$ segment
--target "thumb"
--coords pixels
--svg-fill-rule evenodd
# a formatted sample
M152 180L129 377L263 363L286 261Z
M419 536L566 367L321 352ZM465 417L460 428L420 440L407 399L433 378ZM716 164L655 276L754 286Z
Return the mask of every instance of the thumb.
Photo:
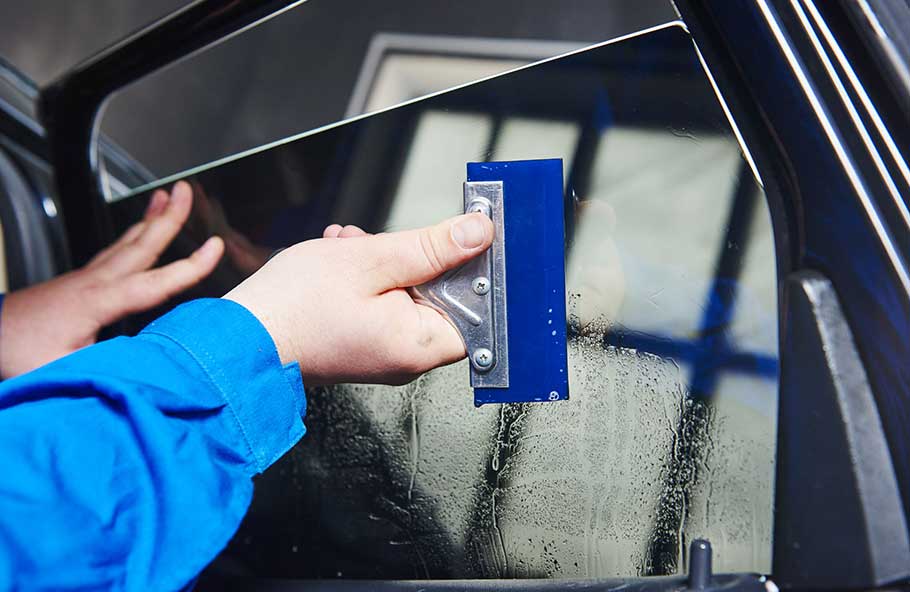
M369 267L375 273L373 287L380 292L419 285L463 264L488 249L493 241L494 229L492 221L483 214L473 213L455 217L436 225L415 230L371 236L364 239L369 242L368 255L375 263Z

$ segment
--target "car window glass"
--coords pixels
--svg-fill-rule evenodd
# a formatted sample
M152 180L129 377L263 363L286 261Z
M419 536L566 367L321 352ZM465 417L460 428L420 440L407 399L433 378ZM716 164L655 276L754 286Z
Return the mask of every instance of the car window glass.
M484 0L422 3L404 0L374 3L357 0L309 0L295 8L140 81L116 94L107 104L99 128L159 178L345 118L493 75L571 50L676 19L669 0L652 0L604 4L598 0L577 0L569 11L563 2L552 0L489 3Z
M770 562L778 367L775 250L769 212L761 187L683 26L671 25L331 128L186 174L207 212L193 227L243 235L205 289L220 294L257 268L273 249L318 235L329 222L355 223L374 233L429 223L460 211L466 161L562 157L566 176L567 224L567 289L571 400L567 402L474 407L465 362L430 372L408 386L348 385L309 390L305 440L258 481L253 507L226 554L258 574L278 577L461 578L560 578L653 575L680 573L687 543L702 536L714 543L716 571L769 572ZM146 191L111 205L121 228L140 214Z

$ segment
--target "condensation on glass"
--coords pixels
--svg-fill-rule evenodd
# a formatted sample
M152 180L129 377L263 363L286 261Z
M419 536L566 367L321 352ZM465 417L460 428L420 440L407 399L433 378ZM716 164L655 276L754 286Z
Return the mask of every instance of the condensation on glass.
M227 554L259 575L306 577L431 578L557 578L656 575L681 572L688 543L699 536L712 540L717 571L769 572L770 562L778 375L777 294L774 242L766 201L683 27L668 26L318 133L191 175L191 181L223 210L221 218L263 252L319 233L327 222L355 223L374 231L415 227L459 212L466 161L562 157L566 173L570 402L474 407L465 362L434 371L406 386L346 385L309 391L305 440L258 480L253 507ZM140 214L141 198L115 203L121 225ZM239 262L228 261L221 273L229 285L244 275Z

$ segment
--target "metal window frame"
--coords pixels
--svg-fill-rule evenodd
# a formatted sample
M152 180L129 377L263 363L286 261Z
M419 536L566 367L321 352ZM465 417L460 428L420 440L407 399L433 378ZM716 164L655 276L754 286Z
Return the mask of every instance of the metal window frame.
M812 0L760 0L738 4L698 0L677 0L677 5L726 96L748 144L753 147L772 208L776 231L789 234L791 265L781 271L781 378L773 567L774 580L784 587L869 588L907 580L910 561L905 514L910 500L910 476L904 436L894 425L910 403L908 385L899 378L910 353L910 308L906 263L894 246L910 238L894 208L894 196L874 159L887 157L880 141L866 142L868 119L851 117L857 97L842 92L843 71L835 75L829 65L832 50L819 48L820 25L805 18ZM830 405L837 392L855 402L873 396L877 414L861 430L849 420L844 409L808 426L819 406ZM803 273L813 273L829 286L837 305L826 309L802 304L809 293ZM875 462L888 489L877 497L863 494L862 462ZM812 336L810 325L823 334L839 334L839 345L864 373L846 373L831 344ZM883 528L873 520L879 510L898 507L891 519L898 529ZM843 28L836 40L844 48L857 45L849 28ZM886 439L891 458L883 460L875 452ZM841 2L824 3L826 14L844 9ZM824 483L839 495L812 495ZM816 536L823 531L826 543L819 546ZM900 187L900 196L906 201L907 187Z
M304 0L197 0L157 21L81 63L41 90L39 97L39 114L47 135L59 198L62 203L73 265L81 266L113 239L112 225L100 179L101 172L98 151L98 116L107 98L115 91L163 67L174 63L301 4Z
M45 127L36 119L40 88L30 79L0 56L0 149L4 149L24 179L29 194L27 199L19 199L19 205L3 205L11 217L13 211L18 211L17 218L32 220L32 231L12 228L5 240L18 242L27 238L31 246L23 243L12 246L14 253L25 253L29 256L20 259L13 256L10 265L14 276L9 287L15 289L43 281L72 268L61 204L54 188L54 172L50 162L50 151ZM104 189L139 185L153 180L153 174L102 133L98 138L98 150L105 162L104 177ZM25 215L23 207L31 212Z

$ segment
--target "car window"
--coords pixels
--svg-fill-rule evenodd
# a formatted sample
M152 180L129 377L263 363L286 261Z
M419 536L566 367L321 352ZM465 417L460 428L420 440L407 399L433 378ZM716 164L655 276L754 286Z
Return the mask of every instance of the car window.
M671 574L680 572L687 543L701 536L713 541L716 571L769 572L770 562L778 381L777 288L773 231L761 184L683 26L665 26L284 142L173 177L189 178L210 214L194 225L243 235L205 290L219 294L253 271L274 248L319 235L328 222L356 223L373 232L425 224L459 212L466 161L563 158L567 206L567 289L571 401L557 403L474 406L465 362L430 372L408 386L345 385L308 391L307 437L258 481L253 507L225 555L260 575L280 577L463 578L564 578ZM111 206L121 227L138 215L147 192L139 191Z
M559 0L536 0L532 7L517 1L490 3L485 0L421 3L410 0L390 0L378 3L355 0L309 0L275 18L144 79L116 94L107 103L99 128L159 178L355 115L503 72L519 66L675 19L675 12L668 0L641 0L605 5L599 0L576 0L569 11Z

